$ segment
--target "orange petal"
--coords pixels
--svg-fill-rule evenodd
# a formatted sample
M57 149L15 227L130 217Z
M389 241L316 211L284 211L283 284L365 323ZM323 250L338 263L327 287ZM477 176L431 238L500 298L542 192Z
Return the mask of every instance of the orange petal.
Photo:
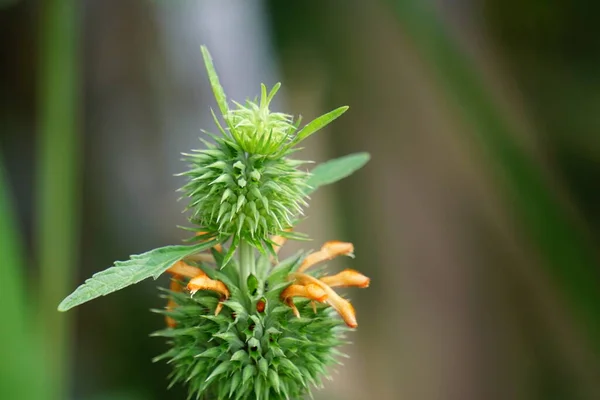
M332 259L340 255L353 256L354 248L353 244L348 242L334 241L329 241L324 244L320 250L307 256L298 270L298 272L302 272L314 265L320 262Z
M293 284L287 287L281 294L281 298L284 300L294 297L304 297L313 300L321 302L325 301L327 299L327 295L325 291L318 285L311 283L305 285L297 285Z
M202 274L190 280L186 288L193 294L200 290L210 290L218 293L222 295L225 299L229 298L230 294L228 289L224 283L218 280L214 280L208 277L206 274L202 273Z
M188 278L192 278L196 277L200 275L205 275L205 273L200 269L196 267L192 266L188 264L183 261L178 261L170 267L167 271L168 272L174 275L184 276Z
M355 328L359 325L357 323L355 310L350 302L337 295L338 296L333 296L328 299L328 303L338 312L348 327Z
M214 246L214 249L220 253L222 253L223 249L221 244L218 244ZM204 231L200 231L196 233L196 237L197 236L203 235L209 232Z
M300 318L300 314L291 297L290 297L285 300L285 301L287 305L291 308L294 314L297 318Z
M178 281L182 278L178 275L174 275L170 283L170 290L174 292L181 292L183 288ZM177 323L172 317L166 315L165 319L167 326L172 328L176 327ZM166 308L167 311L172 311L178 304L171 298L169 298Z
M344 299L326 284L311 276L303 273L295 273L291 275L298 283L307 285L308 284L315 284L321 287L326 292L327 296L326 302L334 308L340 315L347 325L352 328L356 328L358 326L354 309L350 302Z
M320 281L332 287L355 287L364 288L369 287L370 279L359 272L351 269L346 269L335 275L322 277L321 276Z

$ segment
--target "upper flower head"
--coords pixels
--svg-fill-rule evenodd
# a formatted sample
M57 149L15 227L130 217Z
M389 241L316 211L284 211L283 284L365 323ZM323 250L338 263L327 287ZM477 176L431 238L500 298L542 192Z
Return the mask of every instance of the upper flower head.
M310 174L302 168L304 161L293 160L289 157L297 144L345 112L348 107L341 107L316 119L299 130L299 123L291 115L270 111L269 107L281 84L276 84L268 93L266 86L262 84L260 100L248 101L243 105L234 101L235 107L230 109L207 50L202 48L211 86L226 125L221 125L217 116L213 115L221 135L208 134L214 139L214 143L205 142L206 148L185 155L190 169L182 174L188 178L188 183L181 189L190 200L187 209L192 211L191 221L204 233L200 239L216 237L221 241L232 240L229 252L225 256L225 263L231 258L238 244L243 240L264 251L274 253L270 237L274 235L290 236L289 231L307 204L305 199L310 188L307 182Z

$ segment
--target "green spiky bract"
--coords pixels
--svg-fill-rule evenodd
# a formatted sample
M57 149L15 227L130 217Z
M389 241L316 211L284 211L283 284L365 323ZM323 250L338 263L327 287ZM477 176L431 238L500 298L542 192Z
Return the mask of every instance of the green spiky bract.
M291 115L271 111L269 107L281 84L276 84L270 91L262 84L260 99L242 104L234 102L235 108L230 108L207 49L202 46L202 52L213 92L225 123L223 128L214 112L213 118L221 134L212 136L213 143L205 142L206 148L184 155L190 169L181 175L188 177L188 182L181 190L189 200L187 210L191 211L190 221L196 226L195 230L202 233L200 239L217 237L222 243L231 239L230 250L225 259L225 265L233 255L238 244L244 241L265 253L271 249L270 236L295 236L288 232L307 204L305 199L311 188L307 183L310 174L301 168L305 161L294 160L289 157L296 149L296 145L344 113L348 107L341 107L319 117L299 129L300 119L295 120Z
M260 154L251 154L244 151L237 142L228 137L220 137L214 136L214 143L206 143L206 148L186 155L190 170L182 174L190 180L182 189L190 201L188 208L191 212L191 222L198 226L198 230L217 237L224 241L232 237L231 256L241 239L260 249L268 249L270 235L287 235L286 231L292 226L297 215L302 214L302 207L306 205L304 198L308 187L306 183L309 174L297 168L305 162L293 160L287 157L273 157Z
M303 257L298 255L285 260L271 270L268 257L263 255L258 257L255 274L250 275L245 285L241 283L235 259L221 270L202 268L211 278L223 281L230 288L231 296L224 304L224 308L218 316L213 315L219 299L208 291L197 292L193 297L182 293L165 291L179 305L171 311L155 310L171 317L178 323L176 327L157 332L153 335L168 338L171 349L154 360L167 359L172 366L171 384L186 382L189 389L189 398L203 399L252 399L261 400L298 399L310 391L311 386L320 386L321 378L327 374L326 369L329 365L336 362L336 356L342 354L336 348L344 343L344 333L347 329L331 308L318 304L315 313L308 301L295 301L302 318L296 318L289 307L283 304L279 298L282 290L290 284L285 277L300 265ZM259 312L257 306L258 301L265 302L264 312Z

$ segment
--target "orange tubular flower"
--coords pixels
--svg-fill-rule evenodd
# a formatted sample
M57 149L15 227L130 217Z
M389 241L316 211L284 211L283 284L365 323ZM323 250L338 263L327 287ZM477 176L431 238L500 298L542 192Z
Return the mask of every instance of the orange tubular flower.
M218 280L213 280L203 273L203 274L191 279L186 288L193 294L200 290L210 290L218 293L225 299L229 298L230 294L229 290L224 283Z
M337 241L329 241L324 244L320 250L307 256L298 270L298 272L303 272L312 266L320 262L332 259L340 255L344 255L353 257L354 247L352 243Z
M284 301L292 297L303 297L320 302L324 302L327 298L327 294L320 286L315 284L299 285L293 284L289 286L282 292L281 297Z
M191 278L187 285L187 288L193 296L198 290L210 290L219 293L221 296L221 302L229 298L230 293L227 287L223 282L209 278L201 269L190 265L182 261L178 261L166 271L174 275L174 279L171 284L171 290L173 291L180 292L184 288L176 281L182 277ZM216 308L215 315L218 315L222 308L222 303L219 303ZM174 302L170 299L166 309L172 309L174 306ZM173 328L174 321L167 320L167 324Z
M290 275L290 279L294 280L294 283L282 292L281 298L291 307L295 315L299 317L299 313L291 300L291 296L296 295L319 301L313 297L308 295L309 287L313 288L316 286L324 292L325 296L320 301L324 301L334 308L340 315L348 327L355 328L358 326L354 309L350 302L338 295L331 287L354 287L365 288L369 286L370 279L357 271L351 269L347 269L335 275L322 277L318 279L303 272L315 264L323 261L330 260L340 255L353 256L354 247L352 243L337 241L329 241L324 244L320 250L307 256L297 271ZM313 308L316 313L316 308L313 301Z
M195 277L199 275L203 275L204 273L200 268L192 266L188 264L183 261L178 261L166 271L174 275L174 277L179 277L183 276L189 278Z
M324 302L327 298L327 294L319 285L310 283L306 285L299 285L293 284L287 287L281 294L281 298L287 305L291 307L293 312L296 317L300 318L300 314L293 302L292 297L303 297L308 298L312 300L320 302Z
M370 279L359 272L351 269L346 269L335 275L331 276L327 276L320 278L320 281L331 287L352 287L367 288L370 283Z
M203 275L198 276L190 280L186 288L191 292L192 296L199 290L210 290L219 293L221 296L220 301L215 310L215 315L218 315L222 309L223 305L222 302L230 297L230 293L226 285L222 282L218 280L213 280L203 273Z
M355 328L358 326L354 309L350 302L344 299L335 292L331 287L319 280L309 275L302 273L293 273L292 276L299 284L308 285L312 284L317 285L324 290L327 295L326 302L334 308L340 315L349 328Z

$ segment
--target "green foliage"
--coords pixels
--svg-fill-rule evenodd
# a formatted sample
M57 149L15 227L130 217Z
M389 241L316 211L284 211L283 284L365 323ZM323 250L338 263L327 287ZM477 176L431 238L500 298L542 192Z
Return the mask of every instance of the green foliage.
M328 365L336 362L335 356L341 354L336 348L344 343L343 334L347 330L339 319L333 316L334 311L319 304L315 312L308 301L296 301L302 318L296 318L289 307L283 305L279 298L281 291L288 285L287 274L301 263L303 257L293 256L271 270L257 275L255 288L248 291L241 290L239 272L234 268L224 268L218 277L229 282L232 295L219 315L214 315L218 300L212 293L203 291L197 293L192 297L182 293L166 291L167 297L174 299L178 306L172 310L155 310L174 319L178 323L175 328L159 331L152 335L167 338L171 348L154 361L166 359L172 365L171 384L187 383L189 390L189 398L240 399L297 399L309 392L311 386L319 386ZM258 301L267 301L263 313L257 310ZM258 257L257 264L269 263L268 256ZM219 272L203 268L210 276Z
M307 194L314 192L318 187L334 183L350 175L365 165L370 160L370 155L364 152L349 155L328 161L319 165L311 171L311 176L307 182L309 187Z
M344 106L336 109L332 111L317 118L309 123L297 133L296 137L290 143L289 147L293 146L300 142L319 130L323 128L348 110L349 106Z
M178 261L185 257L209 248L215 245L215 240L191 246L168 246L155 249L139 255L133 255L128 261L116 261L115 266L95 274L60 303L57 310L64 311L101 296L106 295L151 277L155 279Z

